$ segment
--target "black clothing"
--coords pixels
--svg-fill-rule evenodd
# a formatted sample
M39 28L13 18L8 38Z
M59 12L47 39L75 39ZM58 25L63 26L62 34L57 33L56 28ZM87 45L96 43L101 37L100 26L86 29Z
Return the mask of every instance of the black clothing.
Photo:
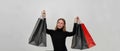
M54 30L50 29L46 29L46 33L50 35L51 37L54 49L54 51L67 51L66 44L65 46L66 41L65 43L66 39L66 37L71 36L73 36L75 34L76 30L75 28L77 23L74 23L73 31L72 32L64 31L61 29ZM46 26L47 26L47 25L46 24Z

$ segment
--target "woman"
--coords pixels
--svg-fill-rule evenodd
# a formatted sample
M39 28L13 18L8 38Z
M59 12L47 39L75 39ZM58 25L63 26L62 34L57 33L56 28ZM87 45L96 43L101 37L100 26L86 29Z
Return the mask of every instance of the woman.
M66 23L64 19L63 18L59 18L57 21L57 23L55 29L56 30L48 29L47 27L46 31L48 35L49 34L51 36L54 49L54 51L67 51L66 44L65 46L66 37L73 36L75 33L76 29L74 28L76 28L76 24L79 22L79 18L77 16L75 19L73 30L74 31L70 32L66 31ZM44 19L46 20L46 14L44 9L41 14Z

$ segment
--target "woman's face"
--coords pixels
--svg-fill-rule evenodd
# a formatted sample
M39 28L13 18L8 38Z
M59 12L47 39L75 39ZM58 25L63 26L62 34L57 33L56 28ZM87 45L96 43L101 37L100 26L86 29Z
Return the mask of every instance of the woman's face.
M57 27L58 29L62 29L64 26L64 21L63 20L59 20L57 23Z

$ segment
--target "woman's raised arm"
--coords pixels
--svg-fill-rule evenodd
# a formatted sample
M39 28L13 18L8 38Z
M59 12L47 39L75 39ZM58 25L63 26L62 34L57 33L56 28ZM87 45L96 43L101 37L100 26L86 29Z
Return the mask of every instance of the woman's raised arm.
M68 36L72 36L75 35L77 26L79 25L76 25L81 23L81 22L78 16L74 19L74 24L72 32L66 32L67 37Z
M47 28L46 17L46 11L44 9L42 12L41 10L41 15L42 17L45 21L46 25L46 33L51 35L51 33L52 35L54 30L50 29Z

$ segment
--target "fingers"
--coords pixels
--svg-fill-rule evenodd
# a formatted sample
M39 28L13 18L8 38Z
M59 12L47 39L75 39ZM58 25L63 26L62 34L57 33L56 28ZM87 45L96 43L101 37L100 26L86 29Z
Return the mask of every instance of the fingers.
M79 16L76 16L75 20L75 24L76 23L80 24L81 22Z
M78 15L76 18L77 19L79 19Z
M77 23L78 23L78 21L79 17L75 17L74 22Z
M45 18L46 16L46 12L47 11L43 10L41 12L42 17Z
M46 11L44 10L41 12L44 14L46 14Z
M41 14L46 14L46 12L47 11L43 10L42 9Z

